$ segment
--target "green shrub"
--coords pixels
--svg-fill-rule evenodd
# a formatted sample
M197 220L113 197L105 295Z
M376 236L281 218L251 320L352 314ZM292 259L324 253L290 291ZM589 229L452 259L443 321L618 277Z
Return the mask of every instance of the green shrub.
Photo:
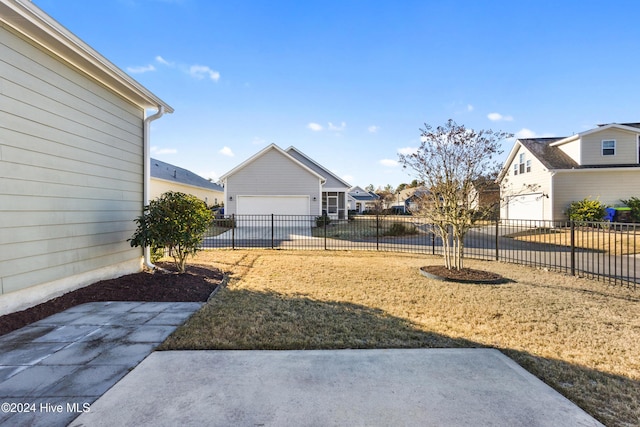
M137 226L135 233L129 240L132 247L169 248L169 255L173 257L175 265L180 273L185 273L187 255L194 255L200 248L204 234L209 227L213 214L203 201L194 196L178 192L166 192L146 206L142 215L135 219Z
M630 208L631 208L631 220L636 223L640 223L640 199L636 197L632 197L629 199L625 200L621 200L624 204Z
M316 226L319 227L324 227L325 225L329 225L331 221L331 219L329 216L325 215L317 217L316 218Z
M410 235L417 234L417 229L412 225L407 226L406 224L398 222L394 222L384 234L384 235L389 236L397 236Z
M215 219L212 221L212 225L219 227L226 228L234 228L235 226L235 219L233 218L223 218L219 219Z
M576 201L572 202L567 212L568 219L575 221L603 221L606 215L606 205L597 200L591 200L590 198L586 198L580 201Z

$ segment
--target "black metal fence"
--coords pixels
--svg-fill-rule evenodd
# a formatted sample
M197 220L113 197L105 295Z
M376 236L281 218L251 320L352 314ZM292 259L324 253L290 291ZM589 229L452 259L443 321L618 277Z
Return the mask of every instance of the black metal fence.
M617 284L625 284L635 288L640 281L640 266L638 262L640 227L636 224L600 222L498 220L479 223L467 233L464 243L464 257L509 262L556 270L570 274L595 278ZM216 219L205 237L203 248L257 248L335 250L368 250L442 254L443 248L441 238L434 234L432 225L420 217L408 216L385 216L363 215L340 221L326 217L283 215L237 215Z

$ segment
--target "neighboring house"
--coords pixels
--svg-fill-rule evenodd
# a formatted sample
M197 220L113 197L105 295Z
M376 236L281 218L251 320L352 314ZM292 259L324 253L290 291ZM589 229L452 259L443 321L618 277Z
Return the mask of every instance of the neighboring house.
M209 206L216 206L224 201L224 189L223 187L185 169L155 159L151 159L151 176L150 199L155 199L164 193L170 191L180 192L192 195L202 200Z
M404 190L403 191L406 196L403 203L404 208L406 212L413 213L418 213L423 206L429 202L423 199L430 194L429 190L423 187L417 187Z
M367 191L358 186L356 186L349 189L348 194L348 209L355 212L360 213L367 211L376 210L376 204L381 199L378 195L372 192Z
M618 205L622 199L640 195L640 123L605 124L569 137L549 138L517 139L504 165L500 175L502 207L500 216L504 219L559 220L566 219L566 211L571 203L588 197L609 205Z
M132 248L127 240L136 229L134 219L142 213L148 183L144 159L147 154L149 122L174 110L29 1L17 0L0 0L0 315L27 308L43 301L97 281L141 271L143 249ZM147 109L157 109L158 113L148 117L144 114Z
M275 144L271 144L224 175L220 179L225 191L225 214L252 215L274 214L283 215L322 215L325 211L332 219L347 219L347 195L350 185L304 154L294 147L283 150Z

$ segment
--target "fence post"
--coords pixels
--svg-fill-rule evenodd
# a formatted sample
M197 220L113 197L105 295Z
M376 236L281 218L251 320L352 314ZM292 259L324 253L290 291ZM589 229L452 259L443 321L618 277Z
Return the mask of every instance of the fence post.
M324 215L322 218L324 233L324 249L327 250L327 219L328 219L327 215Z
M233 214L231 215L232 227L232 249L235 249L235 231L236 225L235 218L235 214Z
M432 247L432 255L435 255L435 233L432 225L431 235Z
M495 224L495 260L499 262L499 223L500 219L496 217Z
M271 249L274 249L274 215L272 212L271 217Z
M575 222L572 220L570 220L570 233L571 255L571 275L575 277Z
M379 248L379 215L380 214L376 213L376 249L378 252Z

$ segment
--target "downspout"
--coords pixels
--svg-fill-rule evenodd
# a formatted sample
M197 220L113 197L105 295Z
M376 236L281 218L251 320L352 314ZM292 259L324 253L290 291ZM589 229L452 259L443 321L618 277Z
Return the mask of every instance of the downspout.
M144 167L143 186L143 207L148 206L150 201L149 197L150 177L150 123L153 121L162 117L165 111L164 106L159 105L156 113L144 119L143 134ZM150 247L144 247L144 264L147 268L156 269L155 265L151 263L150 252Z

